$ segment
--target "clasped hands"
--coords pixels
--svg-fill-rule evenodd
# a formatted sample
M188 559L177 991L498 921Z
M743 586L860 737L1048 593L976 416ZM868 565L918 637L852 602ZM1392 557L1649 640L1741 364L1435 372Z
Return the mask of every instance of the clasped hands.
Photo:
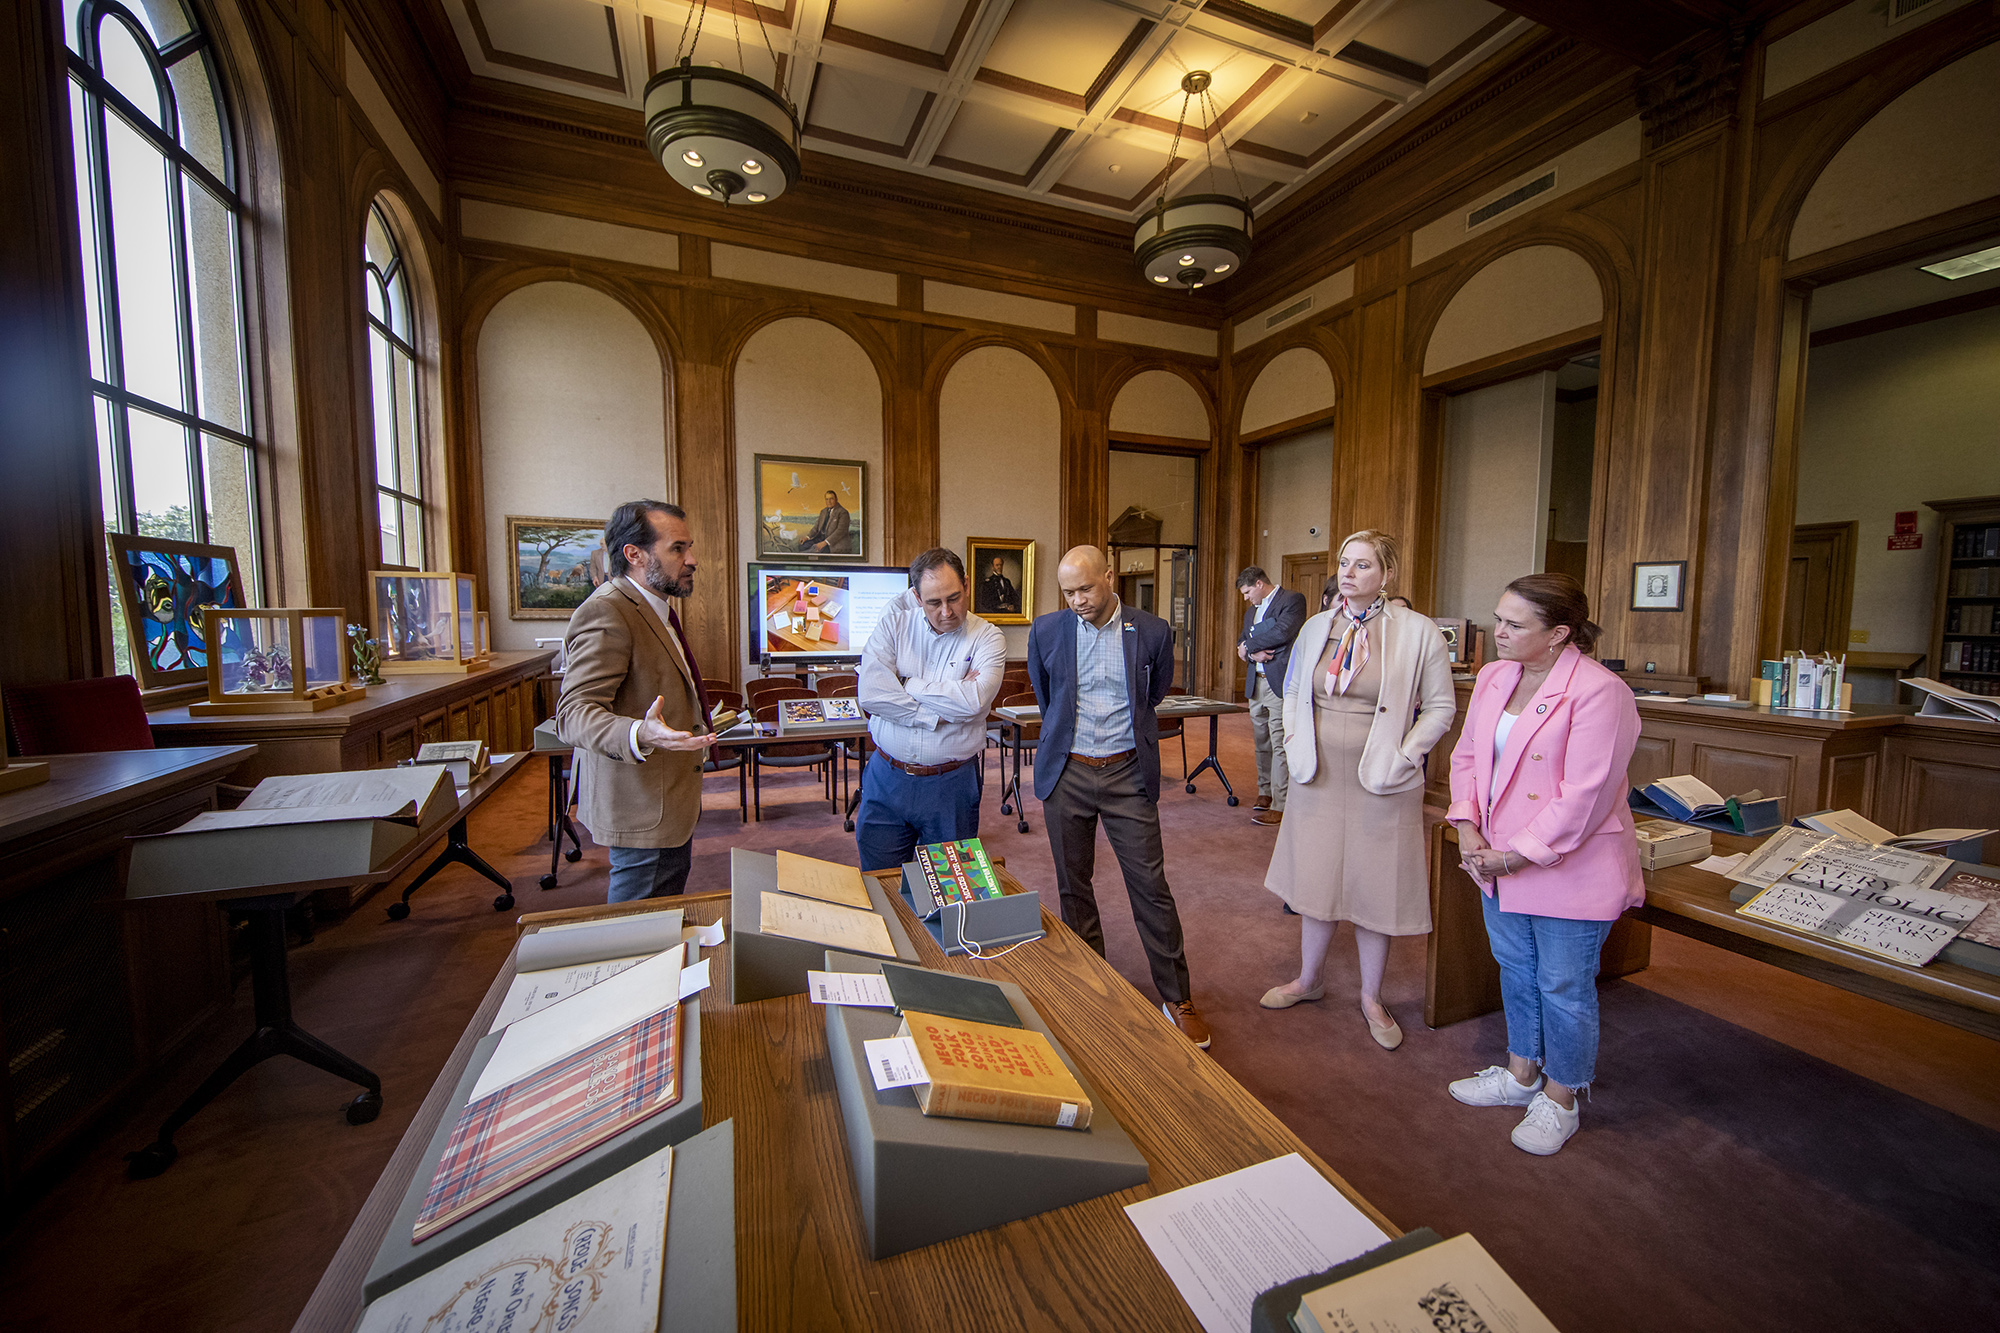
M1526 862L1519 854L1491 847L1479 830L1469 825L1460 824L1459 831L1462 870L1476 878L1489 881L1498 876L1514 873Z
M677 751L701 751L715 743L717 737L713 732L697 733L678 731L666 725L663 717L664 697L657 697L641 721L637 737L639 745L647 750L662 749Z
M1237 650L1240 660L1266 663L1272 660L1274 656L1274 650L1264 650L1251 654L1243 643L1239 643Z

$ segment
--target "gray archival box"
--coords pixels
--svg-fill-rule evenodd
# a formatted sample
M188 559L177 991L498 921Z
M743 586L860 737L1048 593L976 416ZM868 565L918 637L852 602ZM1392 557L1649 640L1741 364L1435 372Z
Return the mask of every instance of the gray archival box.
M369 1271L362 1293L370 1302L666 1146L686 1142L703 1130L699 999L682 1001L682 1038L680 1052L681 1098L675 1105L648 1118L586 1152L525 1183L471 1215L417 1244L411 1241L418 1212L457 1121L505 1029L481 1037L421 1160ZM680 1190L681 1166L677 1157L670 1209Z
M910 1088L877 1091L867 1067L863 1041L896 1035L902 1019L889 1010L825 1005L828 1044L869 1251L875 1260L1142 1184L1149 1178L1148 1165L1099 1094L1057 1042L1018 985L996 981L1026 1026L1046 1036L1092 1100L1091 1127L1083 1131L923 1115ZM826 950L824 966L832 971L880 973L881 960Z
M827 948L824 944L759 933L762 892L777 891L776 855L735 848L731 852L731 910L730 931L732 1003L740 1004L806 992L806 971L820 969ZM917 965L919 958L897 911L879 881L866 874L862 877L874 909L884 920L898 960Z

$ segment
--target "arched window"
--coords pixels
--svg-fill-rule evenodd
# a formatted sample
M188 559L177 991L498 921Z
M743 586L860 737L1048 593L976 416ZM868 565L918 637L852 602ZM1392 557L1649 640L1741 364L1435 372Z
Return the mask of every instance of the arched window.
M366 296L372 384L375 474L382 558L383 565L422 568L425 562L423 491L415 343L408 270L383 205L378 201L371 205L364 240Z
M182 0L82 0L69 9L66 30L71 119L104 518L108 530L235 547L248 596L257 603L259 562L254 443L247 395L238 238L241 213L225 98L209 39Z

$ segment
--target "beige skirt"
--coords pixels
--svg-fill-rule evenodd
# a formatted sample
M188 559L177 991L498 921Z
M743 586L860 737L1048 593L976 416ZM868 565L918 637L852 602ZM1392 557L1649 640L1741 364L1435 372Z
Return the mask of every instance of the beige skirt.
M1385 935L1416 935L1431 930L1421 787L1387 796L1367 792L1357 779L1360 758L1376 713L1374 701L1339 698L1316 704L1318 768L1310 783L1292 782L1265 886L1301 914L1321 920L1347 921Z

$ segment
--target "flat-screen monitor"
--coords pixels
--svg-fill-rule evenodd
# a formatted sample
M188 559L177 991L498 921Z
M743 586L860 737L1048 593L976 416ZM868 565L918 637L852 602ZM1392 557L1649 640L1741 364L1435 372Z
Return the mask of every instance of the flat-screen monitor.
M858 659L884 608L909 587L907 568L803 563L753 563L748 566L750 644L749 659L754 662L767 656L774 662L796 663Z

